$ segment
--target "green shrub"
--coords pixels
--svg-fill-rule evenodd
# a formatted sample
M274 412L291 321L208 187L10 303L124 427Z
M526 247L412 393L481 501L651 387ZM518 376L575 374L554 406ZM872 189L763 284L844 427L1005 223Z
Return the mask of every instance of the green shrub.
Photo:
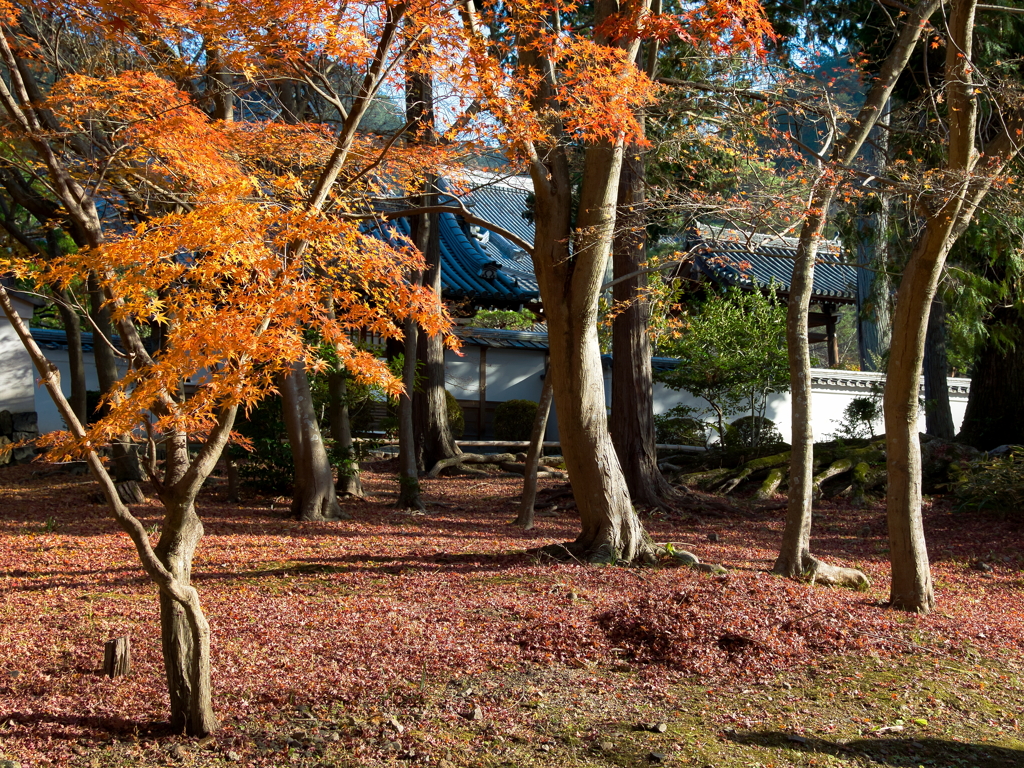
M469 323L469 327L517 330L530 330L536 322L536 318L530 310L526 309L517 311L513 310L495 310L479 309Z
M527 400L510 400L498 405L495 411L494 424L495 439L502 440L522 441L530 439L538 407L537 403Z
M247 416L240 416L234 428L251 442L252 451L247 451L236 444L229 447L229 455L242 462L238 472L244 484L260 493L271 495L287 495L292 491L294 480L294 461L287 440L280 397L269 397L258 404Z
M768 449L784 444L783 438L772 420L759 416L744 416L734 421L728 426L725 438L725 443L728 448L747 448Z
M842 420L832 422L838 425L836 431L830 435L834 439L849 439L876 438L874 426L882 417L880 402L877 396L871 397L857 397L852 399L844 410Z
M990 459L984 459L959 467L960 476L954 487L958 510L993 510L1018 519L1024 519L1021 509L1024 504L1024 451L1015 449L1007 455Z
M657 443L662 444L706 446L707 426L703 420L695 417L698 411L687 406L678 405L664 413L653 416Z
M450 430L454 439L461 439L464 433L465 423L463 410L454 396L445 389L445 398L446 402L447 418Z

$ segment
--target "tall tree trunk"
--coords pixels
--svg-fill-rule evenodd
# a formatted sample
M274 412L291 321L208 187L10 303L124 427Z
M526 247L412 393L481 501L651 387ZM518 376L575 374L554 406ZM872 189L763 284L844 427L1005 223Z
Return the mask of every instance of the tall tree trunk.
M819 563L810 553L810 536L812 521L813 481L813 454L812 395L808 331L809 306L813 288L814 263L827 211L834 198L834 186L823 177L818 181L825 189L817 188L814 195L816 213L812 213L805 219L793 272L787 308L787 352L789 361L792 410L791 462L786 523L778 557L773 568L773 573L791 578L803 578Z
M946 351L946 316L944 302L937 294L933 299L928 319L924 353L924 376L926 433L943 439L952 440L956 432L951 411L948 390L948 363Z
M82 424L88 424L86 373L81 331L81 319L75 310L71 293L67 290L59 290L57 294L57 307L64 326L68 347L70 382L70 393L69 402L76 416Z
M871 210L863 201L857 220L857 263L861 268L857 270L858 304L858 342L861 371L876 371L889 347L891 319L891 279L887 270L889 263L889 231L892 194L880 189L870 201ZM889 152L889 130L891 105L887 104L878 120L878 127L873 133L871 142L865 149L869 173L884 174Z
M460 455L462 451L458 448L449 424L445 391L445 365L443 340L439 334L431 335L422 332L418 334L417 355L422 364L422 388L413 394L413 405L415 424L418 467L422 470L434 466L439 460ZM428 268L424 276L425 284L432 289L440 302L441 290L441 272L439 239L437 229L437 214L429 215L430 223L430 234L428 250Z
M335 519L342 517L342 511L337 501L332 470L322 438L312 398L308 377L302 362L292 364L289 372L281 377L280 386L285 424L295 465L295 486L293 494L292 513L301 520L312 521Z
M119 377L115 354L111 346L113 327L109 308L106 303L103 289L97 276L92 273L87 280L90 299L90 317L94 336L93 353L101 395L106 395L116 387ZM128 434L112 441L111 450L115 481L124 501L128 503L142 503L146 499L138 484L144 477L136 449Z
M399 397L398 417L399 427L399 489L398 506L403 509L425 510L420 495L420 486L418 478L413 412L413 392L415 387L416 367L416 351L418 330L415 322L408 319L405 323L405 353L403 369L403 382L405 390Z
M1024 444L1024 316L1015 308L998 308L990 324L1013 324L1017 332L1013 347L1002 348L989 339L976 359L971 378L970 394L959 440L981 450L990 450L1001 445Z
M514 524L528 530L533 529L537 486L537 474L553 396L553 390L550 376L546 376L543 386L541 397L532 430L529 448L524 466L524 487L519 511Z
M536 201L533 259L548 327L552 382L564 457L581 519L581 533L563 549L574 557L597 561L631 561L653 557L653 546L631 502L623 473L608 429L601 356L597 332L598 300L614 238L617 193L623 158L623 139L597 142L585 148L575 219L572 173L564 144L555 144L531 155L530 170ZM520 65L544 84L533 97L532 108L544 114L559 98L549 75L555 65L527 45L520 50ZM629 36L612 41L602 33L594 35L596 45L620 48L628 60L634 60L640 42ZM620 10L615 0L599 0L595 5L595 28Z
M648 280L646 273L638 274L646 259L645 165L639 149L635 147L626 152L618 189L617 231L613 246L613 271L616 280L631 276L613 285L613 298L617 311L612 324L613 345L611 434L633 503L648 506L661 506L664 499L675 495L671 486L658 469L653 408L653 379L649 330L651 310L646 291Z
M462 454L452 435L448 421L445 391L445 368L443 343L440 336L418 333L418 343L407 350L421 362L423 380L419 390L412 392L412 399L417 468L424 472L441 460ZM433 80L429 72L415 71L408 76L406 86L406 114L408 122L415 127L415 141L425 144L436 144ZM440 302L442 287L441 276L440 236L437 213L424 213L413 217L411 223L411 241L424 257L426 268L422 276L423 285L430 288ZM424 207L436 204L436 176L427 175L416 204ZM427 51L432 45L428 37L415 43L418 50Z
M572 195L567 163L560 160L552 163L550 180L533 175L537 196L535 264L547 321L551 364L548 374L552 381L564 458L581 518L581 533L567 548L573 556L597 561L645 559L651 552L651 543L633 507L617 455L609 433L597 325L598 296L610 250L615 217L615 203L622 152L621 146L589 149L575 231L571 227ZM570 255L570 233L575 236L576 244Z
M360 466L355 444L352 436L351 423L347 397L347 376L344 372L334 371L329 374L329 406L331 435L336 447L340 450L344 457L344 464L338 467L338 475L337 494L362 498L364 494L361 482Z

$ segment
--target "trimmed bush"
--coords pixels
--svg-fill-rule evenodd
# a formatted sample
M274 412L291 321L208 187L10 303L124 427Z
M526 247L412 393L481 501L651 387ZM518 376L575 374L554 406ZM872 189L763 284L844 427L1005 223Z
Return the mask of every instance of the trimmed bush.
M978 461L962 466L951 466L951 476L960 478L953 484L957 510L985 510L995 512L1014 519L1024 520L1021 509L1024 504L1024 450L1016 446L1006 455Z
M494 430L495 438L499 440L526 441L530 439L539 404L529 400L510 400L498 405L495 411L494 424Z
M445 389L445 394L447 417L450 430L454 439L461 439L464 433L465 422L463 410L454 396Z
M727 429L725 442L727 447L746 448L771 448L783 444L783 438L772 420L759 416L744 416L732 422Z
M653 416L657 443L661 444L706 446L708 427L704 421L695 417L697 413L695 409L685 406L677 406L664 413Z

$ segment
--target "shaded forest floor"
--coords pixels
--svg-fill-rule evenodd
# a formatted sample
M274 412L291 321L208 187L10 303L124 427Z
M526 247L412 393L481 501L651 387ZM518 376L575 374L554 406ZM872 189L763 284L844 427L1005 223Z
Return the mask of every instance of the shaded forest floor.
M858 593L797 584L768 575L783 526L781 508L732 506L713 498L646 521L656 541L669 541L729 570L720 578L688 568L633 569L538 562L525 549L575 537L578 520L570 509L542 513L533 532L510 527L522 481L501 477L457 477L423 481L428 514L410 515L390 507L398 489L391 474L366 473L367 500L344 502L352 520L310 525L286 519L287 499L245 498L241 504L225 504L216 484L200 500L206 531L193 576L212 626L215 704L224 728L203 742L167 733L155 588L144 579L128 539L116 530L89 481L32 465L0 469L0 757L29 766L489 766L1019 766L1024 765L1024 552L1021 528L994 517L953 513L943 500L930 503L925 517L939 609L925 618L886 611L888 565L883 511L822 502L815 519L814 552L831 562L861 568L874 580L870 591ZM134 674L112 682L98 675L105 639L130 634ZM136 510L148 525L160 520L156 501Z

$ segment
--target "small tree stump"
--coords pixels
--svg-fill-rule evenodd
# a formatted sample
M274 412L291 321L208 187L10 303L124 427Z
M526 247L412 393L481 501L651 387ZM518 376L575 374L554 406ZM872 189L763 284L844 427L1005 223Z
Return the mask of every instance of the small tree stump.
M239 488L240 490L240 481L239 462L230 458L226 462L227 486L227 500L230 502L238 502L240 499Z
M104 654L103 673L110 678L128 675L131 671L130 648L130 638L126 636L107 641L104 647Z

